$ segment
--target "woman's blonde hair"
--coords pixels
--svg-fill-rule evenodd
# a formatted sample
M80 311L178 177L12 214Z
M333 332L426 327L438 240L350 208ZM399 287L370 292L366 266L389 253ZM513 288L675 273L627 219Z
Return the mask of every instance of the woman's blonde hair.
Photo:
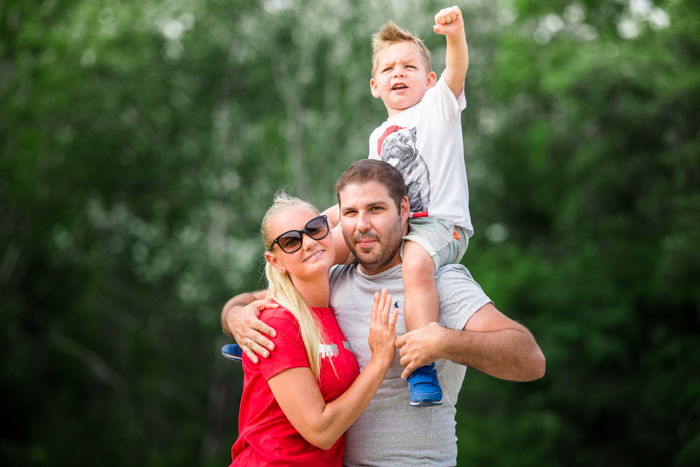
M311 371L318 380L320 373L320 361L319 348L324 339L321 327L316 318L301 296L288 273L283 273L266 261L265 268L265 273L268 284L267 297L275 300L281 305L288 309L298 321ZM273 218L278 214L292 207L300 206L308 208L317 213L317 209L311 204L280 191L275 194L274 202L263 218L261 226L261 233L266 247L275 240L271 236L270 229Z

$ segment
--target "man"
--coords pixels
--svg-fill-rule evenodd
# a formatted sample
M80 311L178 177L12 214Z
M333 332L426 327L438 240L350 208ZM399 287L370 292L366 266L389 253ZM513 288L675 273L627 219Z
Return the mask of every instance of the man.
M397 325L397 345L400 349L400 361L395 362L369 407L347 433L347 447L344 465L455 465L457 454L455 428L455 404L468 365L497 378L518 381L528 381L541 378L545 371L545 358L528 329L500 313L462 265L451 265L438 270L436 279L440 300L440 322L407 333L400 316ZM336 185L342 234L358 264L336 266L331 272L331 304L340 325L362 369L370 358L367 340L369 325L369 308L374 292L386 287L402 311L403 295L400 253L402 238L408 231L409 205L401 173L385 162L365 159L355 162L341 176ZM265 305L262 292L238 295L228 302L222 311L222 326L226 334L236 338L250 357L257 361L256 351L264 357L274 346L263 334L274 335L274 331L256 318L256 310ZM444 395L444 405L418 409L407 404L404 379L415 369L435 361Z

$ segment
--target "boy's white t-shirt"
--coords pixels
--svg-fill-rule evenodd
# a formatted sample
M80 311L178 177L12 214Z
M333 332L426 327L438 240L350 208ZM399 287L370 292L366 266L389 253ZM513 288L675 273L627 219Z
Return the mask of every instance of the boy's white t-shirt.
M412 107L390 117L371 133L369 141L369 158L384 160L398 169L404 176L413 212L428 211L428 216L445 218L466 229L470 237L474 234L470 216L468 186L464 156L460 112L467 106L463 91L457 99L441 76L434 87L427 90L422 100Z

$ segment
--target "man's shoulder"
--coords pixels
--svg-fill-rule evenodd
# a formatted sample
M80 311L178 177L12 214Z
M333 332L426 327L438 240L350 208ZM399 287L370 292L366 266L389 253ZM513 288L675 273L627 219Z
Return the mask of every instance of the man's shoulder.
M466 267L460 264L451 264L441 267L436 274L436 284L440 298L441 303L456 301L458 302L475 300L481 303L490 301L483 290Z
M461 329L471 315L484 305L491 301L482 288L475 280L467 268L460 264L452 264L440 268L436 275L436 282L441 308L441 316L446 319L454 313L462 317L453 323L449 327L456 329Z
M440 282L442 281L447 282L457 280L465 280L474 281L473 277L469 270L465 266L461 264L450 264L440 267L436 273L436 282Z

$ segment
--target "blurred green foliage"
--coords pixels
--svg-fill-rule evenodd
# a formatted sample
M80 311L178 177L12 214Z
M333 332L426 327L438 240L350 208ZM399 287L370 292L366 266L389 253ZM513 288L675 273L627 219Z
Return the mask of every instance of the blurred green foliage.
M223 342L217 315L227 297L261 287L259 221L275 190L282 187L325 208L333 202L332 182L349 163L366 155L368 132L385 117L383 106L369 95L370 34L389 18L425 37L440 71L444 41L431 32L432 14L445 5L432 1L363 2L278 0L17 1L0 1L0 338L3 345L0 462L4 465L223 465L235 437L241 370L217 355ZM458 417L459 465L537 466L558 465L698 465L700 458L700 122L700 9L690 0L463 1L471 54L463 125L476 235L464 261L501 309L531 328L549 360L545 379L527 384L502 382L470 370L461 395Z

